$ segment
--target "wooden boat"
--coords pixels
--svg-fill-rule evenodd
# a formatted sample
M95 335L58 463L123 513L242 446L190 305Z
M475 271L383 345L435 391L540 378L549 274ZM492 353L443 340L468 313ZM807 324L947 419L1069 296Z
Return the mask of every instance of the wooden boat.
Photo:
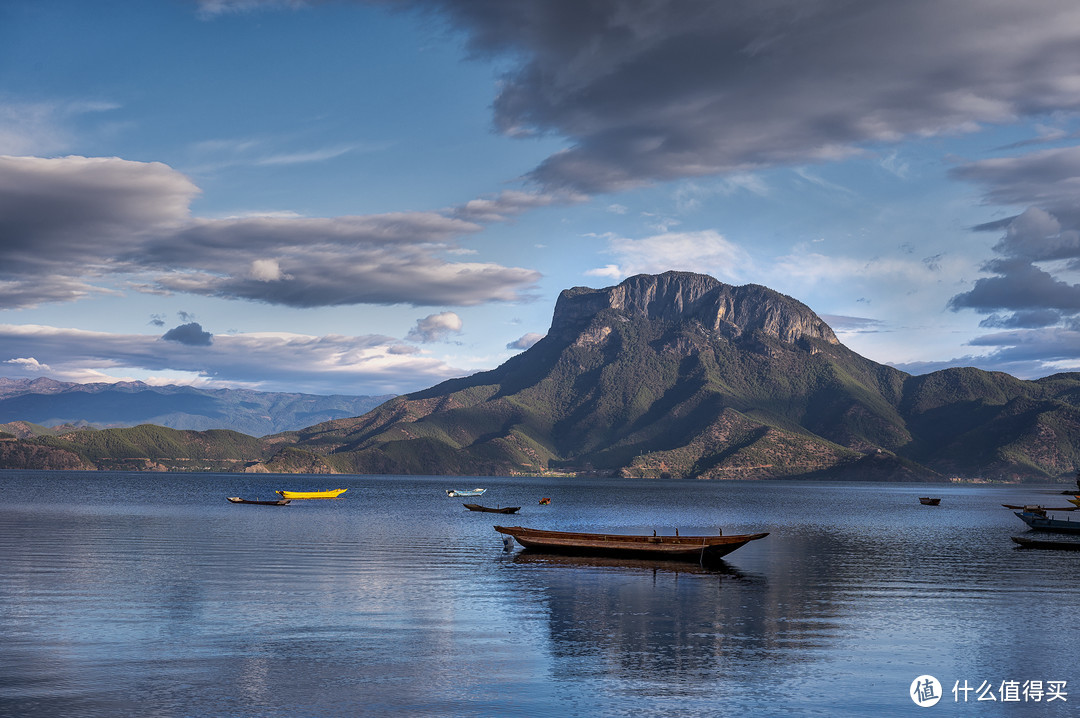
M290 503L290 499L273 500L249 500L238 497L227 497L228 501L233 503L265 505L287 505Z
M1080 507L1080 496L1075 496L1072 498L1066 500L1078 507Z
M1023 510L1030 511L1035 513L1051 511L1076 511L1079 507L1074 506L1066 507L1057 507L1045 508L1040 505L1022 505L1000 504L1004 507L1014 510Z
M446 490L447 495L450 497L478 496L485 493L487 489L481 488L477 488L469 490L460 489L452 490Z
M539 505L550 505L551 501L552 500L548 497L544 497L539 499Z
M1025 522L1031 529L1055 532L1072 533L1080 533L1080 521L1074 522L1067 520L1055 519L1047 516L1046 510L1040 511L1025 510L1014 512L1016 516Z
M464 503L463 506L467 509L471 511L485 512L507 514L512 514L520 510L520 507L508 507L498 508L486 507L478 504Z
M936 506L940 504L941 498L920 497L919 500L921 504L926 505Z
M329 499L336 498L341 494L347 491L347 489L333 489L335 490L315 491L297 491L279 490L274 492L287 499Z
M597 555L704 561L721 557L741 547L751 541L763 538L769 533L725 536L656 536L583 533L540 530L521 527L493 526L497 532L511 536L523 547L528 550L576 555Z
M1058 540L1044 540L1015 536L1011 539L1018 544L1022 548L1031 548L1044 549L1063 550L1080 551L1080 541Z

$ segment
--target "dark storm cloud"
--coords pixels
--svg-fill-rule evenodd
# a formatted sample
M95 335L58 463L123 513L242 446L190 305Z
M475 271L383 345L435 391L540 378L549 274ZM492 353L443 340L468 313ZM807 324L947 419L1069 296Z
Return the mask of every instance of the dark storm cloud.
M166 332L162 337L163 340L176 342L190 346L210 346L213 342L213 335L203 330L202 326L195 322L190 323L178 326Z
M1067 147L1011 157L989 159L958 166L951 171L951 176L980 185L986 204L1025 208L1020 214L974 228L978 230L1005 230L993 249L998 256L982 267L993 276L978 278L970 290L952 297L948 306L955 311L970 309L989 316L980 323L980 327L1012 330L979 337L970 342L973 346L997 347L989 356L978 358L981 368L996 368L1019 375L1039 376L1055 369L1054 362L1075 360L1080 354L1075 327L1080 310L1080 286L1054 275L1064 268L1080 269L1080 147Z
M995 158L964 164L952 169L949 174L954 178L974 183L984 188L984 201L989 205L1020 207L1035 207L1051 215L1066 228L1074 230L1080 226L1080 147L1066 147L1013 157Z
M842 157L870 144L971 129L983 123L1011 123L1020 117L1080 107L1076 81L1080 71L1075 28L1080 26L1080 6L1071 0L1031 0L1025 3L977 0L655 0L412 0L381 3L397 9L410 7L432 12L465 34L472 56L506 63L493 106L496 129L509 136L553 135L567 138L566 149L547 158L531 174L549 190L566 189L587 193L608 192L656 181ZM305 4L300 0L201 0L203 15Z
M711 0L655 0L647 3L616 0L470 0L419 0L412 4L436 9L466 34L474 55L508 58L512 67L502 78L494 106L496 128L509 135L555 134L569 139L567 149L546 159L532 175L547 187L592 192L613 191L647 182L843 156L868 143L891 142L909 136L971 129L978 123L1011 122L1019 116L1080 107L1075 83L1080 67L1074 39L1080 8L1070 0L1038 0L1024 4L975 0L748 0L728 3Z
M979 326L985 328L1012 329L1028 329L1048 327L1053 326L1062 321L1062 313L1053 309L1035 309L1028 311L1017 311L1010 315L1003 315L994 314L981 321Z
M990 159L958 166L950 173L956 177L982 186L984 201L991 205L1028 206L1020 215L974 229L1003 228L1004 234L992 249L999 257L986 263L982 269L996 276L979 278L971 290L953 297L948 304L954 310L969 308L985 314L994 314L988 325L1000 327L1046 326L1052 316L1070 316L1080 312L1080 286L1059 279L1039 263L1063 262L1076 266L1080 261L1080 148L1062 148L1015 157ZM1016 317L1001 316L1008 312L1019 312Z
M972 290L953 297L948 306L954 310L969 308L985 313L1000 309L1028 311L1051 308L1072 314L1080 311L1080 287L1056 279L1049 273L1035 266L1024 258L992 260L984 267L998 276L982 278L976 281Z
M489 263L448 261L443 255L456 249L455 239L481 230L480 224L434 212L393 213L353 217L319 218L253 217L221 220L191 218L187 206L199 190L183 175L162 164L133 162L119 159L0 157L0 308L26 307L45 302L71 301L103 289L104 279L127 275L144 291L180 292L301 307L359 304L467 305L516 300L541 277L537 271Z

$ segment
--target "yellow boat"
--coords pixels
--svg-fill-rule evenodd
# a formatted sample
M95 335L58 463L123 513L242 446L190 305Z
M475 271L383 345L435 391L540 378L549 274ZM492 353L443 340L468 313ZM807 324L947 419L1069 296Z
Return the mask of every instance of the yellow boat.
M1080 506L1080 495L1079 495L1072 498L1068 499L1069 502L1074 504L1075 505Z
M297 491L279 490L274 492L286 499L327 499L336 498L348 489L335 489L333 490L303 492L305 491Z

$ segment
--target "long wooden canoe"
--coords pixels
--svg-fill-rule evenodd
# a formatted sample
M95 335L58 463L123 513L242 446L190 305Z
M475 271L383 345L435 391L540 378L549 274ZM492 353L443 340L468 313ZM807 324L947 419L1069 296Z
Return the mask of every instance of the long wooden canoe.
M520 507L508 507L498 508L486 507L478 504L464 503L463 506L467 509L472 511L507 514L512 514L520 510Z
M227 497L227 500L233 503L265 505L287 505L290 503L290 499L273 500L249 500L238 497Z
M1024 511L1015 511L1015 515L1025 522L1030 528L1038 530L1067 533L1076 533L1080 534L1080 521L1073 521L1049 518L1045 512L1039 513L1026 510Z
M341 494L347 491L347 489L333 489L335 490L317 491L311 491L307 492L282 490L274 491L278 494L287 499L327 499L336 498Z
M1034 513L1044 513L1048 511L1076 511L1079 507L1074 506L1066 507L1044 507L1037 505L1020 505L1002 504L1003 507L1015 510L1021 510L1030 511Z
M1058 540L1044 540L1015 536L1011 539L1022 547L1020 548L1036 548L1041 549L1064 550L1080 551L1080 541Z
M516 527L493 526L497 532L511 536L523 547L528 550L576 555L597 555L658 558L702 561L721 557L752 541L766 537L769 533L723 536L657 536L606 534L551 531Z

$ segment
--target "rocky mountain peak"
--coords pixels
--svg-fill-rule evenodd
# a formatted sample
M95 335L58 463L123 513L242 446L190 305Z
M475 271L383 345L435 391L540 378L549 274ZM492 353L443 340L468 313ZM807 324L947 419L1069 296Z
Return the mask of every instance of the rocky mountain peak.
M636 275L615 286L602 289L579 287L563 291L557 300L550 333L554 335L572 336L584 330L594 317L604 310L612 310L629 320L674 321L697 321L709 329L729 337L737 337L749 332L757 331L789 343L805 338L821 339L831 344L840 344L830 327L801 302L759 285L731 286L703 274L670 271L657 275Z

